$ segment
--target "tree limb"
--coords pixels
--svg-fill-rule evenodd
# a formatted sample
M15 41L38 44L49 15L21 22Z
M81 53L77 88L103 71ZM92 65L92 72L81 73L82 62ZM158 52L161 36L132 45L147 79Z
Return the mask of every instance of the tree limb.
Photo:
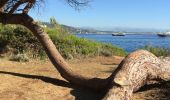
M23 11L24 14L27 14L31 8L32 8L36 1L34 0L29 0L28 4L26 5Z
M0 0L0 13L3 12L4 9L3 8L9 0Z
M16 3L15 4L12 8L8 13L11 14L15 12L20 5L24 3L25 2L19 1Z

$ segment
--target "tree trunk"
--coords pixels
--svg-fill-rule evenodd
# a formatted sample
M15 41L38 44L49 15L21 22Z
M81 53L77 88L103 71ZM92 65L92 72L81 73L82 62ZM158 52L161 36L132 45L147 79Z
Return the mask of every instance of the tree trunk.
M107 87L107 85L109 81L109 79L105 79L93 78L83 76L78 73L72 71L70 67L60 54L56 48L52 41L46 32L44 32L43 28L40 27L29 15L25 14L10 14L2 13L4 14L0 14L0 22L4 24L18 24L22 25L26 27L34 33L34 34L38 39L44 48L49 58L53 64L56 69L58 70L62 77L71 83L82 86L83 87L91 88L92 89L98 91L102 90Z
M24 24L23 25L27 27L27 28L31 30L38 39L44 48L49 58L57 70L58 70L62 77L71 83L78 85L82 85L81 86L90 88L98 91L103 89L107 86L109 79L103 79L95 78L85 77L79 74L80 73L73 72L68 64L63 58L58 51L52 41L48 35L30 16L26 15L25 15L23 19L27 19L28 20L24 20Z
M165 81L170 80L170 63L165 61L163 61L161 60L151 53L147 51L143 50L138 50L128 55L121 63L115 71L110 77L112 78L111 87L106 95L103 100L131 100L132 93L137 91L138 90L143 86L146 84L153 84L158 83L162 81Z
M132 93L136 91L140 88L146 84L154 84L152 83L163 81L170 80L170 63L168 62L162 61L155 56L151 53L147 51L141 50L139 50L128 55L121 63L118 67L112 74L111 76L105 79L92 78L86 77L83 76L78 73L74 72L70 69L70 67L65 61L58 51L53 43L49 37L44 31L31 17L26 14L10 14L0 13L0 22L6 24L18 24L23 25L32 31L36 37L37 37L44 48L49 58L55 67L59 72L63 78L64 78L71 83L96 90L100 90L104 91L108 89L108 91L106 95L103 100L130 100L132 96Z

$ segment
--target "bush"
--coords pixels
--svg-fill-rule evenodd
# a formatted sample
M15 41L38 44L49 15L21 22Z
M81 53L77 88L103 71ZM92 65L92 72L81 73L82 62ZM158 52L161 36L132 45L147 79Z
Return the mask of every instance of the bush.
M2 48L6 48L8 46L9 48L13 48L13 53L17 54L18 53L23 53L29 51L36 51L37 48L41 48L41 46L37 39L33 35L29 30L24 27L20 26L14 26L6 25L8 26L4 26L2 30L1 28L0 37L0 47Z
M52 38L58 49L60 53L64 56L67 54L69 54L73 56L75 59L78 56L92 57L95 56L113 56L111 55L125 56L126 54L126 53L123 49L116 46L114 46L110 44L102 43L86 39L82 38L79 38L74 35L72 35L68 34L67 36L66 34L64 38L60 38L56 37L57 38L52 37Z
M57 25L53 28L45 28L45 30L49 35L59 51L63 57L67 59L71 59L79 57L84 57L103 56L109 56L113 55L124 56L126 55L126 53L123 49L116 46L114 46L110 44L102 43L86 39L80 38L79 38L74 35L69 34L68 32L58 25ZM0 26L0 53L9 52L10 52L15 55L20 54L29 54L29 57L32 58L32 57L35 58L40 57L38 58L43 59L47 58L47 56L38 40L35 37L29 30L24 27L20 26L9 25L5 26Z
M101 44L102 46L101 51L108 52L109 52L113 55L122 56L126 56L127 54L124 49L121 48L113 45L111 44L103 44L105 43Z
M159 57L160 56L169 56L170 54L170 49L166 48L163 48L155 46L148 46L148 45L143 48L143 49L147 50L155 55Z
M100 55L103 56L104 56L108 57L113 55L111 51L107 50L102 50L101 52L100 50Z
M12 61L24 62L28 62L29 60L28 56L25 54L18 54L13 56L9 59Z

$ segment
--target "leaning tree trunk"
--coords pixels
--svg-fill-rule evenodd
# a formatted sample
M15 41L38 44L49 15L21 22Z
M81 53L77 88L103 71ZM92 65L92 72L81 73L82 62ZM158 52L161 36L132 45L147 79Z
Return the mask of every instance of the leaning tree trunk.
M91 88L98 91L103 89L107 86L109 79L105 79L93 78L83 76L78 73L72 71L70 67L66 61L63 58L56 48L56 47L48 35L30 16L26 15L24 17L26 18L23 18L28 20L24 20L24 24L23 25L27 27L27 28L31 30L38 39L44 48L49 58L57 70L58 70L62 77L71 83L78 85L80 85L84 87Z
M138 90L143 86L146 84L151 84L158 83L162 81L165 81L170 80L170 62L164 61L161 60L151 53L147 51L143 50L139 50L137 51L132 53L127 56L121 63L115 71L110 77L112 78L112 81L108 92L104 98L104 100L131 100L132 94L132 93L137 91Z
M82 86L83 87L91 88L92 89L98 91L105 89L108 85L107 84L109 83L109 79L103 79L87 77L83 76L80 74L72 71L70 67L60 54L56 48L52 41L46 32L44 32L43 28L40 27L37 22L34 21L29 15L25 14L12 14L0 13L0 22L4 24L18 24L22 25L26 27L34 33L34 34L40 42L44 48L46 53L56 69L58 70L62 77L71 83Z
M133 92L137 91L141 87L146 84L151 84L157 82L163 81L170 80L170 63L162 61L155 56L151 53L147 51L141 50L132 53L127 56L121 63L118 67L112 74L111 76L105 79L92 78L86 77L83 76L78 73L74 72L70 69L70 67L65 61L58 51L53 43L49 37L43 30L31 17L26 14L13 14L11 15L3 13L4 14L0 13L0 22L6 24L18 24L23 25L32 31L34 34L38 39L44 48L49 58L55 67L59 72L63 78L64 78L71 83L85 87L91 88L91 89L103 91L108 90L107 94L104 98L104 100L130 100Z

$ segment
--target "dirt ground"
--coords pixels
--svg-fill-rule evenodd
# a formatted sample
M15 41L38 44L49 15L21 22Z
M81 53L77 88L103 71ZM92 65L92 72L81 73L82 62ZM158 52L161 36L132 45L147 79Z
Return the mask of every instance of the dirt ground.
M37 60L33 60L26 63L15 62L9 61L5 59L0 59L0 100L99 100L101 99L103 95L101 93L97 93L93 91L75 86L70 84L62 78L50 62L51 61L45 60L47 61L41 60L42 61ZM112 57L95 57L97 58L80 59L68 61L68 62L73 70L78 72L84 75L88 75L90 76L103 78L108 77L111 73L117 66L116 64L120 62L119 61L118 58ZM170 100L170 82L167 82L162 84L149 86L142 89L138 92L134 94L133 99L134 100Z

